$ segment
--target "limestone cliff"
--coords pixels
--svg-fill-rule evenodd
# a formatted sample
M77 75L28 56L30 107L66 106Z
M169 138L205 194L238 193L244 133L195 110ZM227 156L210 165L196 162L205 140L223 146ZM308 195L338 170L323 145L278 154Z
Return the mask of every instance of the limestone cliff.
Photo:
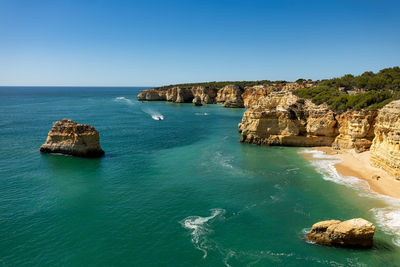
M333 142L337 134L336 120L333 112L325 105L317 106L307 100L300 99L289 91L271 90L271 88L263 88L263 93L256 90L253 94L262 95L258 98L247 102L252 106L244 113L242 121L239 125L239 132L241 132L241 142L263 145L307 146L330 146Z
M54 122L52 127L49 132L46 142L40 147L40 151L44 153L58 153L83 157L101 157L104 153L100 146L99 137L99 132L92 126L83 124L79 124L69 119L62 119L62 120Z
M375 137L372 143L371 149L371 163L376 166L381 168L387 171L393 175L398 179L400 179L400 100L389 103L380 110L376 120L374 134L375 132Z
M220 103L224 103L224 107L239 108L243 108L244 106L243 97L242 99L243 90L242 88L236 85L228 85L218 90L218 91L216 99L216 102Z
M366 110L360 111L348 111L336 116L339 126L339 134L336 138L333 147L337 149L350 149L354 148L357 152L361 152L365 151L369 149L372 143L374 136L374 129L375 119L377 115L378 111Z
M168 88L156 88L144 90L139 93L137 97L139 101L166 101L178 103L197 103L206 104L223 103L225 107L244 107L243 102L242 96L243 89L238 86L234 85L229 85L220 89L215 87L203 86L176 86Z
M375 135L374 130L375 119L378 112L373 110L349 111L339 114L333 111L325 104L319 106L314 104L309 100L301 99L293 94L293 91L300 88L300 85L295 83L287 83L273 86L256 86L246 89L242 96L243 97L245 106L249 107L245 112L239 127L242 142L257 144L272 145L303 146L332 146L337 149L350 149L354 148L357 152L368 150Z

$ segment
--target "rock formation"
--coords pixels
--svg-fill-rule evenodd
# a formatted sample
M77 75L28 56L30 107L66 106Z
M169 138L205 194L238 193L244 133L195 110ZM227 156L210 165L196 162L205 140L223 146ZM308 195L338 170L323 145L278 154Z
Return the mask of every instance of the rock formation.
M388 104L380 110L376 120L374 133L376 134L371 147L371 162L372 164L385 170L393 175L398 179L400 179L400 100L394 101Z
M198 96L197 96L192 100L194 101L192 101L195 106L202 106L202 102L200 97Z
M216 102L220 103L224 103L224 107L233 108L242 108L244 107L244 103L242 97L243 89L236 85L227 85L219 90L217 94L216 101Z
M334 220L322 221L317 223L313 225L311 231L307 235L308 240L312 241L319 244L326 245L330 245L348 247L372 247L373 243L373 238L375 231L375 226L368 221L360 218L344 221Z
M239 132L241 132L241 142L263 145L309 146L330 146L333 142L337 134L336 120L333 112L325 105L316 106L308 100L300 99L289 91L274 90L271 88L261 88L254 91L252 95L248 96L246 101L250 108L246 110L243 116L242 121L239 125Z
M374 129L375 119L377 115L378 111L365 110L360 111L348 111L337 116L336 118L340 127L339 128L339 134L336 138L333 147L337 149L350 149L354 148L356 152L361 152L365 151L369 149L372 143L374 136Z
M195 101L202 104L213 104L219 102L224 103L228 103L224 106L229 107L244 107L242 97L242 90L239 86L229 85L220 89L212 87L200 86L176 86L168 88L156 88L144 90L139 93L137 97L139 101L166 101L178 103L190 103Z
M79 124L69 119L63 119L54 123L48 134L46 142L40 147L40 151L44 153L58 153L82 157L100 157L104 155L104 151L101 149L99 139L99 132L92 126L83 124Z

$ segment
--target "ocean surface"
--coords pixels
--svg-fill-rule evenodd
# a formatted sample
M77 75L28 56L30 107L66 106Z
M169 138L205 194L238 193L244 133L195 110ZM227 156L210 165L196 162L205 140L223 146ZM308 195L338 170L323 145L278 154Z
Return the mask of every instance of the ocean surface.
M0 95L0 266L400 266L400 224L399 205L397 201L370 193L361 181L351 177L340 177L332 166L335 159L310 150L282 147L262 147L240 143L237 126L245 109L227 109L219 105L206 105L198 108L193 105L161 102L138 102L135 97L141 88L1 87ZM53 122L62 118L68 118L95 126L100 132L101 144L106 153L102 159L88 159L39 153L39 147L45 140ZM346 219L362 217L376 224L375 244L372 249L362 250L327 247L305 242L304 235L315 222L328 219ZM305 160L300 153L312 153L315 159L311 162ZM158 116L163 116L164 120L154 120Z

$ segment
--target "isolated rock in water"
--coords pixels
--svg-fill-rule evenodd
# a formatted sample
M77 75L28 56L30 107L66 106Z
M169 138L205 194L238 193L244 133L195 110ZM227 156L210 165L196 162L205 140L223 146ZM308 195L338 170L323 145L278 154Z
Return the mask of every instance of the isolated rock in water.
M100 157L104 155L104 151L101 149L99 139L99 132L92 126L84 124L79 124L69 119L63 119L54 123L48 134L46 142L40 147L40 151L44 153L58 153L83 157Z
M308 239L319 244L340 246L347 247L372 247L373 243L373 238L375 231L375 226L370 222L364 219L360 218L356 218L342 222L338 220L334 220L322 221L317 223L313 225L311 231L307 236Z
M202 102L200 97L198 96L197 96L193 99L192 103L193 102L195 106L202 106Z

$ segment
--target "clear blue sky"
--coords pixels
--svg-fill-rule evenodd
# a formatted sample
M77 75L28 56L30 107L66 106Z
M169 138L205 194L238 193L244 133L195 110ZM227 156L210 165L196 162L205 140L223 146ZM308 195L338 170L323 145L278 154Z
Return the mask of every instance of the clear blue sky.
M151 0L135 1L111 0L107 1L65 0L36 1L0 0L0 85L91 85L152 86L183 82L226 80L258 80L263 79L278 80L295 80L300 77L318 79L342 75L346 73L359 74L367 70L377 71L382 68L400 65L400 1L340 0L299 1L291 0L264 1L260 0L202 0L162 1Z

